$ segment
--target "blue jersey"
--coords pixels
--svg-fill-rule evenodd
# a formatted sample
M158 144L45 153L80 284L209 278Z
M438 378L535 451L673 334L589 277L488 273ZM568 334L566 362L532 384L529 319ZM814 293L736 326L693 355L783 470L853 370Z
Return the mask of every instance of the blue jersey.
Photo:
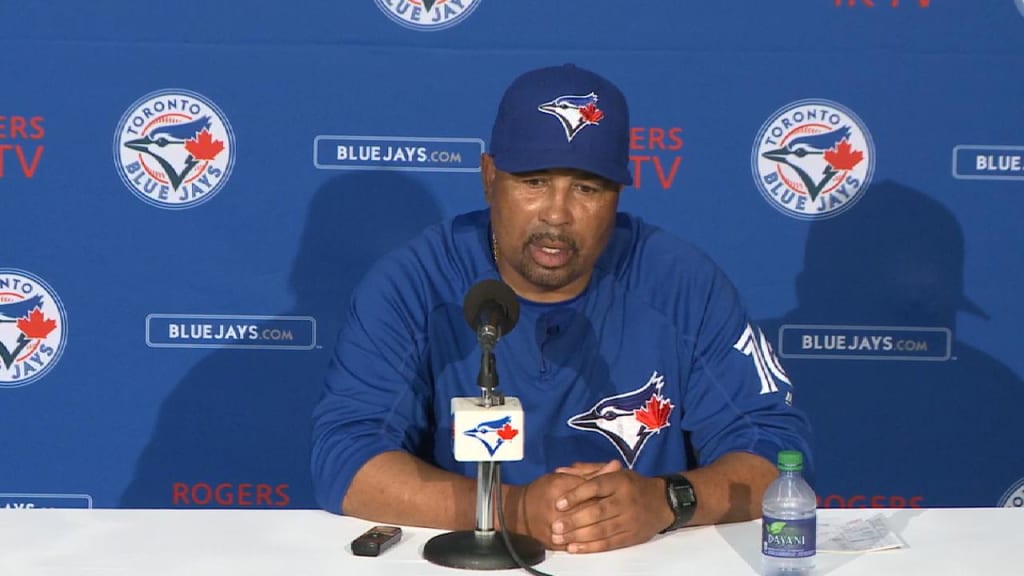
M753 325L741 306L736 290L717 266L691 245L633 216L619 213L612 237L583 293L571 300L549 305L522 300L519 323L495 347L500 392L520 399L525 413L525 459L502 465L503 482L523 485L559 466L616 459L636 472L650 476L688 470L735 451L758 454L774 463L779 449L801 450L810 473L807 418L792 406L792 386L762 333ZM475 477L477 464L453 460L451 398L481 396L477 381L481 353L475 334L463 318L462 301L469 288L480 280L500 277L491 253L489 211L468 213L427 229L419 238L378 262L355 291L347 324L340 333L322 397L314 413L313 477L318 501L326 509L337 513L354 474L371 458L385 451L404 450L449 471Z

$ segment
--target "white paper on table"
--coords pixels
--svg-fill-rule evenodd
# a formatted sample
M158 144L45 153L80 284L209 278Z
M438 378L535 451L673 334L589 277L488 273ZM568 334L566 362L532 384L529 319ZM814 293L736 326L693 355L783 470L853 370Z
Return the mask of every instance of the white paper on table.
M819 523L817 531L817 552L854 553L886 550L904 547L903 541L894 533L890 529L883 514L877 514L871 517L854 519L841 524Z

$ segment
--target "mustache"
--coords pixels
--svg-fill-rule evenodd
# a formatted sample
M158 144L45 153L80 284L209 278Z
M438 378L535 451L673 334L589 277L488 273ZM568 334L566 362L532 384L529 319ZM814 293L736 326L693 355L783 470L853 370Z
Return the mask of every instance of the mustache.
M574 238L567 235L551 232L538 232L530 234L525 243L527 245L542 241L547 241L554 242L566 245L573 251L578 251L578 246Z

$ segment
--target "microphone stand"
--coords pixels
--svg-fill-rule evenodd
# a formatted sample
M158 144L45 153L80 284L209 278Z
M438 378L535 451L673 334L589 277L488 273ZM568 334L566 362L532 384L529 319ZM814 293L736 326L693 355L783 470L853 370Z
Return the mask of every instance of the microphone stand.
M423 557L433 563L448 567L483 570L510 569L520 567L516 559L508 549L502 537L507 537L508 541L523 564L530 566L540 563L545 557L544 546L531 536L509 532L503 525L504 534L495 530L493 523L494 507L494 490L501 490L500 461L479 461L478 468L476 499L476 530L450 532L433 537L424 546ZM479 406L488 407L505 405L504 395L496 390L498 379L493 349L498 335L482 334L480 339L483 350L477 381L482 390Z

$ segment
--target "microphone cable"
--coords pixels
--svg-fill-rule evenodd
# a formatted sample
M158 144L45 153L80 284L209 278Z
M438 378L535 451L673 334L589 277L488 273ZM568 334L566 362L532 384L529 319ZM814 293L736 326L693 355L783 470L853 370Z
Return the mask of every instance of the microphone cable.
M502 490L498 483L495 496L495 502L498 512L498 529L501 534L507 550L515 563L521 568L533 576L553 576L553 575L536 569L526 564L518 554L515 549L505 528L506 524L504 513ZM491 476L495 475L492 468ZM492 480L491 485L496 485Z

